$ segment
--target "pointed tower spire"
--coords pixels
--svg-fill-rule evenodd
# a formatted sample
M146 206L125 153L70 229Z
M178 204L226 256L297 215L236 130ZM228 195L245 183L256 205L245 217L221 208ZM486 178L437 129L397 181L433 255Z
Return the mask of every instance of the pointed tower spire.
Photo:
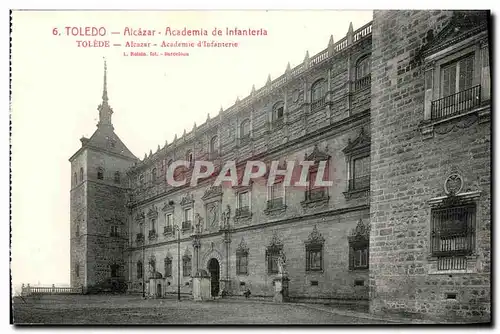
M271 76L269 73L268 76L266 84L267 85L271 84Z
M352 44L353 42L353 25L351 21L349 27L347 34L347 42L348 44Z
M210 113L207 113L207 122L210 121Z
M331 46L333 46L334 42L333 33L330 37L328 45Z
M104 62L104 70L103 87L103 93L102 98L103 102L108 102L107 87L107 65L106 60L103 56Z
M161 151L160 150L160 145L158 143L157 152Z
M251 91L251 95L254 95L256 91L255 88L255 84L253 84L252 87Z
M107 126L113 128L111 121L111 117L113 112L112 108L108 104L107 81L107 65L105 57L104 59L104 67L103 86L102 103L98 106L99 116L99 120L98 127L103 126Z
M290 72L291 70L290 62L287 63L286 71L284 72Z

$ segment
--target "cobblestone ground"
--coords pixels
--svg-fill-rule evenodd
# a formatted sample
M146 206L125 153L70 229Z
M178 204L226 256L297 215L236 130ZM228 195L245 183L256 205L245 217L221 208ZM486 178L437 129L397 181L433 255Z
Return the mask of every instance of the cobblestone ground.
M35 298L13 298L13 315L15 324L137 324L284 324L385 324L387 322L346 315L336 314L333 309L325 307L232 300L220 300L204 302L196 302L189 300L183 300L179 302L174 299L143 300L139 297L131 296L104 296L46 296Z

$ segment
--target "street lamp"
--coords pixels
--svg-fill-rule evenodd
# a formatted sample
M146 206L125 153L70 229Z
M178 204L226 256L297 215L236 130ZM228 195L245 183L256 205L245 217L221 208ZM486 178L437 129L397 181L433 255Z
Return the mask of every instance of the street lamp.
M179 301L181 300L180 295L180 283L181 285L180 278L180 238L181 230L179 226L180 225L174 224L176 225L173 225L174 234L176 230L178 234L177 242L178 246L178 252L177 250L178 257L177 262L178 266L177 271L178 284L177 299Z

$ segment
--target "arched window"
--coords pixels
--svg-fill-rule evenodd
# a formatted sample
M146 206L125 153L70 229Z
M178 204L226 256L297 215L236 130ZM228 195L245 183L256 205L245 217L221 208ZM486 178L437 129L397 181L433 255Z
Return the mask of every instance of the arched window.
M210 153L214 154L218 152L218 138L217 136L213 136L211 139L210 144Z
M366 77L371 74L370 73L371 62L370 61L370 56L365 56L358 61L356 65L356 80L361 79Z
M314 103L324 99L326 91L326 86L325 81L324 79L320 79L315 82L312 86L311 91L311 102Z
M77 174L78 173L74 172L73 179L73 184L76 185L78 183Z
M84 175L83 167L81 167L80 170L80 181L83 181L83 173Z
M120 172L118 171L117 170L114 174L114 181L115 183L119 183L121 182L120 177Z
M140 186L144 185L144 174L141 174L139 177L139 184Z
M104 169L101 167L99 167L97 171L97 179L103 180L104 178Z
M168 257L166 257L164 261L165 273L165 277L171 277L172 275L172 258Z
M80 225L78 224L76 225L75 236L78 237L79 237L80 233Z
M79 277L80 271L80 267L78 263L76 263L75 266L75 271L76 277Z
M155 168L153 168L151 172L151 178L152 182L155 182L156 180L157 173L157 169Z
M246 119L242 121L240 125L240 138L248 138L250 135L250 120Z
M143 266L142 261L139 260L137 263L137 278L139 279L143 277Z
M272 119L273 121L277 121L283 118L284 114L284 104L283 102L279 102L275 104L272 111Z

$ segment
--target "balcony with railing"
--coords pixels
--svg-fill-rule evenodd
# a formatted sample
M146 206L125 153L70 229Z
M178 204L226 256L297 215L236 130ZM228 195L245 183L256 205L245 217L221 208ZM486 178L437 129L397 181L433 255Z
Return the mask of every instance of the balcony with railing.
M313 188L315 189L310 189L307 191L306 192L306 201L317 201L324 200L326 197L327 199L327 192L325 188Z
M371 81L371 74L369 74L365 76L356 80L355 83L355 91L357 91L370 87Z
M432 102L431 107L431 120L437 120L442 119L447 117L460 114L471 110L480 106L481 104L481 87L482 86L478 85L459 92L439 99Z
M268 210L279 209L283 207L284 205L284 200L281 196L281 198L274 198L267 201L267 208Z
M363 190L368 189L370 186L370 176L368 175L366 176L356 177L348 181L348 191L352 191Z
M235 213L235 217L247 217L251 216L250 210L249 206L244 206L236 209Z
M324 108L326 104L326 97L323 97L316 100L311 103L311 111L315 111L320 110Z
M172 226L164 226L164 229L163 234L166 236L172 235L173 234L173 230Z
M148 239L151 240L155 240L157 239L157 235L156 230L150 230L148 235Z
M183 221L181 227L183 232L189 231L192 230L192 222L190 221Z

